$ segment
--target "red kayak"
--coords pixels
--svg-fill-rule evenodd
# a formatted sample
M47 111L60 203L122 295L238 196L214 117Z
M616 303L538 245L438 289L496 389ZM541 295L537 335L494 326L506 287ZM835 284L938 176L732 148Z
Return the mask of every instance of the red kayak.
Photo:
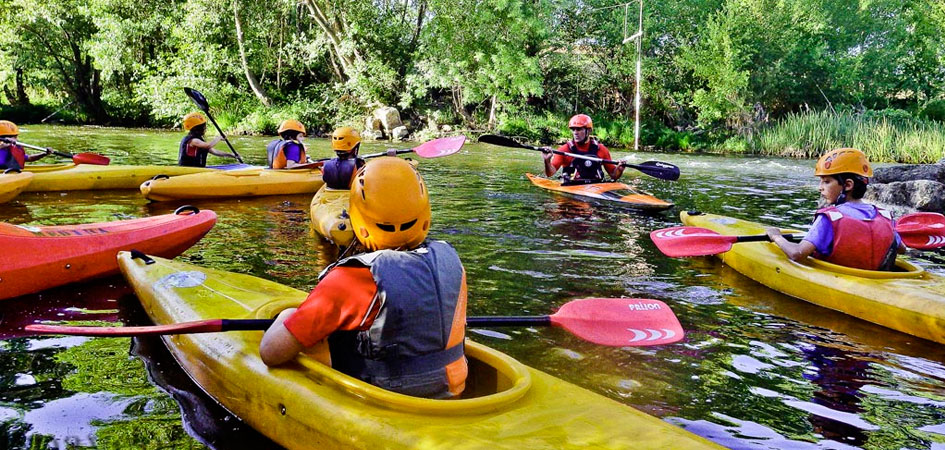
M90 278L118 273L116 255L120 251L133 249L170 258L177 256L199 241L215 224L217 216L212 210L200 211L191 206L183 206L172 214L136 219L100 223L62 226L22 226L0 223L0 281L0 299L7 299Z

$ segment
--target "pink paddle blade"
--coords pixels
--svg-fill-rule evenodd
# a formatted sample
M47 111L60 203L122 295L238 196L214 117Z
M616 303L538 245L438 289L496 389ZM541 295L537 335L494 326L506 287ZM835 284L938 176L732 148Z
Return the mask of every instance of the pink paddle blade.
M919 212L906 215L902 217L897 221L896 230L900 235L905 245L912 248L925 250L939 248L945 246L945 218L942 214L926 212Z
M563 305L559 311L550 316L552 325L564 328L582 339L601 345L622 347L627 346L647 346L668 344L680 341L684 336L684 332L676 316L666 304L658 300L641 299L590 298L573 301Z
M650 235L651 239L662 253L671 257L690 257L712 255L723 253L731 249L732 244L737 241L737 236L726 236L705 228L686 226L679 226L652 231Z
M452 155L460 150L466 140L466 136L456 136L454 137L440 138L422 144L415 148L414 152L418 155L425 158L434 158Z

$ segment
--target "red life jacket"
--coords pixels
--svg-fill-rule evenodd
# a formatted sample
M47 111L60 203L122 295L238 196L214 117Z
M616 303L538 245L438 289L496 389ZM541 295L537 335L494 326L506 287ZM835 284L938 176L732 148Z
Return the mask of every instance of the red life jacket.
M816 258L847 267L869 270L881 270L892 248L896 243L893 222L888 212L880 208L876 208L877 214L873 219L859 219L844 215L836 206L820 209L815 213L824 215L830 221L833 232L833 242L831 254L827 256L817 254Z
M23 148L15 144L10 146L6 149L10 154L3 168L4 169L14 169L19 170L24 168L26 163L26 154Z

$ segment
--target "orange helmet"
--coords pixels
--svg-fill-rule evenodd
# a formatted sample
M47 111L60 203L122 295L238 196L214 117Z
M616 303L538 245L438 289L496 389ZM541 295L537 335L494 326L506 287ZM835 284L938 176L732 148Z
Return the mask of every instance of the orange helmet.
M281 134L286 131L290 130L299 132L305 135L306 130L303 124L296 120L290 119L282 121L277 131L278 134Z
M342 127L335 130L332 135L332 149L336 151L350 152L355 146L361 142L360 135L358 131L350 127Z
M816 165L815 174L817 176L834 175L844 173L851 173L869 178L873 176L873 171L869 163L865 154L860 150L852 148L839 148L831 151L821 156Z
M0 136L18 136L19 132L18 128L16 124L10 121L4 120L0 120Z
M188 131L195 127L199 125L206 124L207 120L204 115L198 112L193 112L184 116L182 125L184 130Z
M593 129L593 123L591 117L587 115L583 114L577 114L572 117L569 121L568 128L584 128Z
M348 212L356 238L366 247L371 250L413 248L422 243L428 234L431 220L431 211L428 193L422 178L415 168L405 160L394 157L384 156L368 163L357 172L351 188Z

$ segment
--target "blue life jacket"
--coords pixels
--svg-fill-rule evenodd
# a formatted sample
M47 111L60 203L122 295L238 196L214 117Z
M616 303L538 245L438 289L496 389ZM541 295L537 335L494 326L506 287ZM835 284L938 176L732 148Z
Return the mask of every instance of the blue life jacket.
M337 265L359 265L370 269L378 289L374 301L380 303L369 308L368 317L374 310L378 311L369 329L362 331L335 331L328 338L333 368L374 385L396 392L426 398L447 398L451 396L445 367L465 356L461 338L460 344L447 348L455 313L465 315L465 311L457 311L464 275L462 264L455 250L444 241L430 241L411 251L382 250L340 260Z
M325 162L322 168L322 174L323 180L329 189L350 189L351 181L355 172L365 164L365 160L358 158L337 158L333 158Z
M179 155L178 166L194 167L206 167L206 163L208 152L209 150L190 145L190 142L196 137L188 134L181 141L179 147Z

